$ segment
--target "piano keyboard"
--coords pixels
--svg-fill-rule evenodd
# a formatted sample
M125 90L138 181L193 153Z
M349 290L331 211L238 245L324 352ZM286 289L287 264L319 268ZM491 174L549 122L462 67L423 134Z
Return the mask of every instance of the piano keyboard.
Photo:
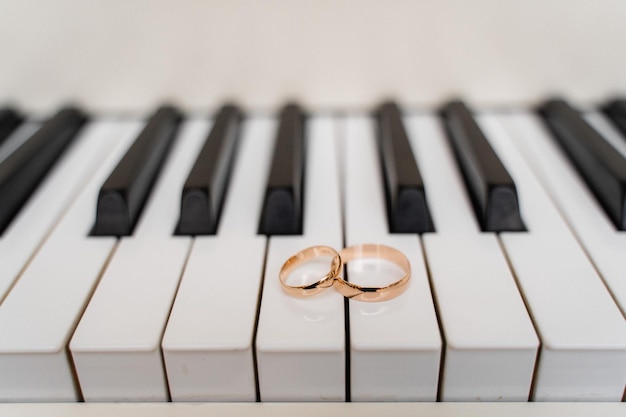
M542 402L623 402L626 384L626 282L623 278L625 233L605 197L607 182L590 180L585 169L595 163L606 177L618 185L611 196L624 211L620 168L626 164L626 137L601 110L571 113L595 134L592 145L585 145L578 129L567 134L579 153L572 158L546 120L529 110L471 112L465 107L448 106L443 113L384 110L385 114L310 114L298 122L294 108L286 107L280 117L248 115L238 121L224 112L214 118L195 116L165 123L162 109L149 119L91 118L8 223L0 238L0 397L0 411L25 415L42 410L19 402L64 402L47 409L48 415L136 414L133 405L70 405L74 402L156 402L151 413L202 413L331 413L349 406L354 415L382 406L357 404L278 405L273 402L411 402L394 406L395 414L455 415L457 402L490 402L463 407L487 415L503 415L496 401L533 402L506 415L540 415L553 406L573 415L623 415L623 405L538 404ZM278 271L285 260L299 249L322 244L337 248L366 242L387 244L404 252L413 266L410 288L396 299L378 303L347 301L332 291L307 299L290 298L279 288ZM24 175L10 159L54 124L54 118L42 124L31 119L14 129L0 145L0 195L5 198ZM191 214L200 206L210 215L215 233L181 233L181 200L194 168L208 186L189 196ZM395 218L416 200L428 231L392 233L393 226L414 221ZM355 263L347 268L348 278L361 282L373 265ZM105 232L95 226L118 221L130 226ZM594 151L599 139L611 152L611 166L603 166L608 154ZM207 402L257 402L264 405L213 405ZM298 228L281 230L285 215ZM574 125L559 118L561 132ZM386 152L408 144L409 152ZM116 194L105 200L103 189ZM47 153L41 145L29 151Z

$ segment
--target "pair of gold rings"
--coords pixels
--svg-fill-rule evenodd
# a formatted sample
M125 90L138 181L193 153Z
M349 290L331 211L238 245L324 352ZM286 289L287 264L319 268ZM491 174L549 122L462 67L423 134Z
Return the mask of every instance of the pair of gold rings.
M279 275L279 279L283 289L287 294L297 297L306 297L315 295L328 288L332 287L345 297L354 300L372 302L385 301L396 297L406 290L411 274L410 263L403 253L388 246L377 244L362 244L345 248L338 252L333 248L326 246L314 246L303 250L290 257L282 266ZM340 275L344 265L353 260L364 258L377 258L389 261L401 268L404 274L401 278L388 285L376 287L368 286L361 286L343 279ZM329 272L312 284L297 286L289 285L287 281L290 275L295 269L317 257L328 257L332 257Z

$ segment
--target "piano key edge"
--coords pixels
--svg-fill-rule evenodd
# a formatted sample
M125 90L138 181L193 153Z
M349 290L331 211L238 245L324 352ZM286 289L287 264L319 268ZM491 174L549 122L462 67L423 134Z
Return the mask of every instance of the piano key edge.
M208 415L219 415L225 417L245 416L274 417L332 415L353 416L368 415L393 415L398 417L423 415L431 417L449 417L465 415L479 415L483 417L542 417L546 416L593 417L600 415L604 417L623 417L626 407L624 403L501 403L494 402L482 403L468 403L464 402L452 403L419 402L421 403L54 403L22 404L12 403L0 404L0 415L19 415L23 417L103 417L113 415L120 417L127 417L145 415L160 417L175 415L182 417L196 417Z

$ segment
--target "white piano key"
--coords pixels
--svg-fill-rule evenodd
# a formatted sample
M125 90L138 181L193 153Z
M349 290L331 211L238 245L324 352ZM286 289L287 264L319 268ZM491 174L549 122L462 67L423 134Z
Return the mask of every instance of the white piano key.
M49 173L0 238L0 303L4 298L12 285L42 242L72 201L101 163L103 156L110 152L116 140L110 140L115 131L115 121L100 121L87 125L76 140Z
M374 133L374 119L355 116L345 120L344 187L345 201L346 245L369 243L385 244L403 252L410 261L412 274L407 290L397 298L379 303L368 303L349 300L350 338L350 384L352 401L432 401L436 400L441 353L441 339L419 238L415 235L391 235L388 230L383 183L381 177ZM384 285L389 283L374 280L360 262L354 261L348 265L348 280L365 285Z
M415 155L421 169L437 233L423 235L425 251L446 343L440 397L444 401L523 401L528 400L539 342L517 286L498 243L496 233L481 233L459 170L455 164L452 151L444 134L442 126L434 115L407 117L407 127Z
M133 235L121 239L72 337L70 348L84 401L166 401L169 397L160 344L162 336L192 241L190 236L173 236L180 208L180 196L185 180L206 137L209 125L206 120L190 120L183 125L162 170Z
M542 186L515 148L512 136L499 124L510 117L485 114L479 120L495 150L508 167L517 184L528 233L502 233L501 238L542 341L542 346L534 383L533 399L539 401L620 401L623 395L626 376L626 322L596 271ZM526 150L535 149L531 160L544 168L557 166L557 157L547 150L550 139L543 135L531 138L527 135L518 137L514 143L523 148L522 142L528 144ZM555 169L551 175L563 175Z
M265 259L266 237L257 233L264 190L270 164L274 139L275 123L269 119L255 118L243 123L238 152L231 181L216 236L199 236L195 238L165 332L162 343L171 399L175 401L256 401L256 387L253 343L259 294Z
M336 291L329 290L313 297L302 299L289 296L281 288L278 278L279 269L287 259L301 249L315 245L326 245L339 249L342 245L342 232L338 169L336 122L330 118L310 118L307 125L307 152L304 205L304 224L302 236L273 236L269 240L256 341L256 347L260 396L261 401L345 401L345 350L344 305L343 299ZM328 270L319 270L323 276Z
M0 401L76 401L80 396L73 376L73 369L66 346L68 341L107 260L116 243L115 238L92 238L87 235L92 227L97 194L102 182L132 142L138 132L140 124L135 122L119 123L108 138L115 143L113 150L63 217L36 256L30 263L0 308Z

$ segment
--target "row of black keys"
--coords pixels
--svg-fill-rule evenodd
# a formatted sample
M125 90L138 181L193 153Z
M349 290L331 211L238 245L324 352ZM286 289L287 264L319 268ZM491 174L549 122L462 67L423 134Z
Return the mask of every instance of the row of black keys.
M131 235L182 120L182 114L170 105L158 109L100 189L93 235L120 236ZM479 222L483 231L521 231L525 229L520 212L515 184L480 129L466 105L458 100L444 106L441 112L455 156L460 167ZM587 124L578 112L563 100L549 100L538 109L556 138L618 229L626 231L626 159ZM183 235L215 234L235 156L242 115L238 107L227 105L221 109L182 190L181 211L176 233ZM398 106L390 101L375 110L380 160L384 178L389 228L392 233L421 233L434 231L421 176L413 155ZM306 116L297 104L288 104L282 110L259 228L260 234L300 234L302 229L303 190ZM56 114L14 152L0 162L0 234L2 234L16 214L87 120L87 116L76 108L66 108ZM20 124L23 118L12 109L0 110L0 145ZM614 100L605 107L605 112L626 135L626 100Z

